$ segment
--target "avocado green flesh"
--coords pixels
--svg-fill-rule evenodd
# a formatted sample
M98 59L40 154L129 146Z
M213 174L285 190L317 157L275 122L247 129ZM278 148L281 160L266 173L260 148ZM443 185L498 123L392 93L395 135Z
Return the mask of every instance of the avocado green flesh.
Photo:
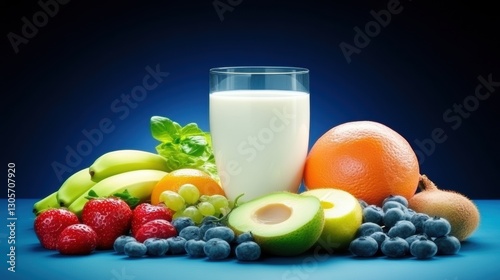
M300 254L310 248L318 239L322 231L324 223L324 213L318 198L306 196L301 196L297 194L285 192L280 192L264 196L245 203L232 211L228 219L229 226L235 230L237 234L250 231L253 235L256 242L260 244L263 250L274 255L289 256Z

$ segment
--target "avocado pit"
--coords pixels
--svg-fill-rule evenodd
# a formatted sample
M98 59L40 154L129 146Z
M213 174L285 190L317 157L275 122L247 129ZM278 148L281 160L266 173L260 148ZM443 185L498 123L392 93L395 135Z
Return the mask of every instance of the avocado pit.
M280 203L272 203L274 204L269 204L259 208L255 212L252 216L253 220L261 224L278 224L283 222L287 220L291 217L292 213L292 209L288 206L284 204Z

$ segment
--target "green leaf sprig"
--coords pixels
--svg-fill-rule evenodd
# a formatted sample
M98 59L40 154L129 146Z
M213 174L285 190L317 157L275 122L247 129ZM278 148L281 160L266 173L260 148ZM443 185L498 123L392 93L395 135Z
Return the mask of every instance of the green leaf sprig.
M184 168L192 168L202 170L218 181L219 177L216 169L210 134L200 129L196 123L189 123L183 127L177 123L165 117L157 116L151 117L150 126L152 137L160 142L156 147L157 153L167 159L169 171Z

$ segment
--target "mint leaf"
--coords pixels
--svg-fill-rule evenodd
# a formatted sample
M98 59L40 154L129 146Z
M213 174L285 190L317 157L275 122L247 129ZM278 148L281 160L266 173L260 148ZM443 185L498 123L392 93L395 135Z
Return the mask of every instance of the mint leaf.
M190 123L188 124L180 130L180 134L184 137L195 135L200 135L204 133L195 123Z
M158 116L153 116L151 119L150 126L153 138L162 142L169 142L179 138L179 131L180 125L174 122L167 118Z
M203 133L203 134L205 138L207 141L207 145L208 147L212 147L212 144L211 137L210 133L206 132ZM212 153L211 155L213 155Z
M175 128L177 133L180 133L181 129L182 131L182 126L180 126L177 122L173 122L173 124Z
M185 139L181 141L181 150L185 153L189 155L196 156L198 157L203 155L207 146L207 142L204 136L190 136Z
M196 123L190 123L183 127L177 123L167 118L159 116L152 116L150 126L152 137L160 142L156 147L157 153L167 159L168 171L184 168L193 168L201 170L207 173L214 179L219 180L215 164L210 133L200 129Z

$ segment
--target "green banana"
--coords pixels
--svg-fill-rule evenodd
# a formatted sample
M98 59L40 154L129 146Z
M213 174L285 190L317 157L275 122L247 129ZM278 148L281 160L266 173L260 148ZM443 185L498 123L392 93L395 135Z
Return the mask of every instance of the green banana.
M107 197L117 193L121 193L126 190L127 190L130 196L138 198L142 202L149 201L151 196L152 191L155 185L168 173L164 171L147 169L143 170L137 170L121 173L104 179L94 185L89 191L93 191L100 197ZM88 201L87 192L75 200L68 208L71 211L80 216L82 210L85 204Z
M165 171L169 171L167 160L163 157L157 154L138 150L117 150L105 154L96 159L94 163L89 167L89 172L93 181L98 182L108 177L122 173L135 170L151 169Z
M47 209L54 208L59 208L59 203L57 200L57 191L56 191L43 198L35 203L34 202L33 209L33 213L36 215Z
M89 168L85 168L75 173L65 180L61 186L58 191L57 198L61 207L67 207L74 201L83 194L86 194L90 188L96 184L96 182L92 181L89 172Z

